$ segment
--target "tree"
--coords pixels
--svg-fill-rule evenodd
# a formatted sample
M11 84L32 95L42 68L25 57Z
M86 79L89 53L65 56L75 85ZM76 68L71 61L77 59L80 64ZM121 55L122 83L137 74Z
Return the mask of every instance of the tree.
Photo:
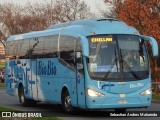
M160 33L159 35L160 27L160 20L159 22L160 16L160 0L112 0L114 1L109 0L105 0L105 2L113 5L113 7L110 13L107 13L108 17L110 15L113 17L115 17L122 20L128 24L129 25L133 26L139 30L141 34L148 35L152 36L157 39L160 44Z
M127 23L128 25L133 26L141 33L144 35L152 36L157 39L159 46L160 44L160 33L159 35L160 27L160 0L112 0L114 1L108 0L104 0L106 4L109 4L113 6L111 11L109 12L111 13L107 13L104 15L115 17ZM155 81L158 78L160 78L160 75L157 70L155 58L154 60L151 56L151 58L152 75ZM157 63L160 65L160 62ZM159 60L157 61L160 61L160 57ZM148 51L151 52L151 51L152 50Z
M75 20L87 18L93 18L94 16L94 14L90 12L90 9L84 1L78 0L56 0L56 4L54 4L53 9L53 19L59 22L62 22Z
M57 0L52 6L51 4L46 2L44 3L40 3L36 2L35 4L32 4L29 2L24 6L17 5L8 3L2 4L0 4L0 23L3 23L6 27L7 25L8 31L9 31L11 35L24 33L33 31L42 30L47 28L52 24L68 21L94 17L94 14L90 12L90 9L84 1L74 0ZM7 40L5 39L9 36L4 35L4 31L3 33L1 29L0 34L0 39Z
M104 0L105 3L108 8L105 10L100 10L102 9L99 10L101 15L107 18L117 18L117 5L118 7L117 3L118 4L117 0ZM110 8L112 9L109 9Z

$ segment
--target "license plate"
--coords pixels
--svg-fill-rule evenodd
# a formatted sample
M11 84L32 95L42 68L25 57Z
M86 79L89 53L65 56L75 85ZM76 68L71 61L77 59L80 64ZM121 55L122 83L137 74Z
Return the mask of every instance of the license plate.
M124 98L125 96L125 94L119 94L119 97Z
M120 104L127 104L129 102L126 100L121 100L117 102Z

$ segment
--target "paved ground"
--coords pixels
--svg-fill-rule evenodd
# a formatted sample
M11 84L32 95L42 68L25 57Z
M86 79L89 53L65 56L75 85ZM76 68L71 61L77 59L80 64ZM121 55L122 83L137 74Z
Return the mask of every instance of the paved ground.
M19 104L18 99L17 97L7 95L4 91L5 90L0 89L0 106L8 107L9 108L20 110L20 111L37 112L37 111L45 115L47 114L48 115L55 116L62 119L67 120L90 120L97 119L104 120L108 119L117 120L123 120L127 119L136 120L138 119L143 120L159 120L160 118L160 117L108 117L111 115L110 111L93 111L95 112L87 111L78 111L75 113L71 115L67 114L62 111L61 106L49 104L43 103L37 104L36 106L30 107L23 107ZM159 102L155 102L157 103L152 103L152 104L149 108L145 109L133 109L127 110L131 112L134 111L135 115L138 114L143 111L144 112L149 113L149 110L151 113L155 113L156 110L160 115L160 106ZM114 113L112 109L111 112L113 112ZM138 111L140 112L137 112Z

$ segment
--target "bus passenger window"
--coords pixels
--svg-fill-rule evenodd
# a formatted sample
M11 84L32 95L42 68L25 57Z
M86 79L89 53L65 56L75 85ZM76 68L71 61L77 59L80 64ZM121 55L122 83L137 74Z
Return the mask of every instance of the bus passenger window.
M28 59L30 55L29 44L29 39L25 39L25 40L16 41L18 42L18 53L19 59Z
M60 39L60 58L64 60L66 62L73 67L75 67L75 55L74 50L75 38L70 36L61 36Z
M58 44L58 35L54 35L56 36L46 36L44 42L44 57L47 58L57 58L58 56L57 48Z
M31 55L32 59L37 58L42 58L43 56L43 45L44 37L39 37L41 38L35 38L30 40L30 47Z

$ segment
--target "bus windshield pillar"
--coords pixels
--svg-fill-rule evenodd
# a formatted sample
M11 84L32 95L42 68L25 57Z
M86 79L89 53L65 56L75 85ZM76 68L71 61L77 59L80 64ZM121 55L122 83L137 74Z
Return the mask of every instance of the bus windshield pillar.
M81 37L82 50L83 56L88 57L89 55L89 46L87 38L83 37Z

